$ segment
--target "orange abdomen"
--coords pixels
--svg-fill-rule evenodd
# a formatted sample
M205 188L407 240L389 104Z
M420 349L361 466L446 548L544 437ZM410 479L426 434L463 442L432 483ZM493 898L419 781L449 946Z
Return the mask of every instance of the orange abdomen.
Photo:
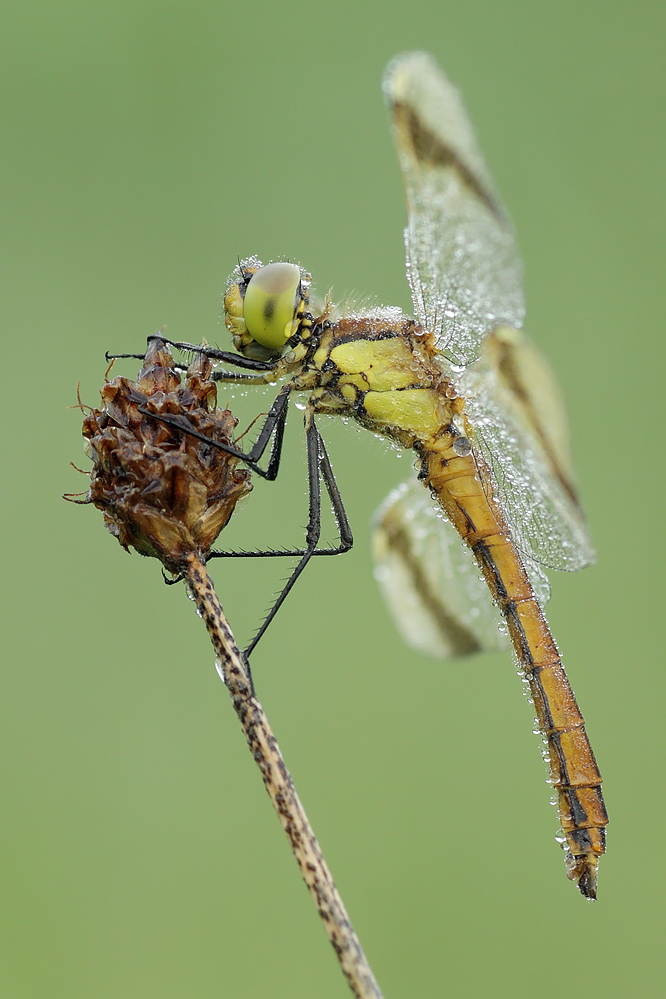
M568 875L588 898L596 898L596 874L599 856L605 852L605 826L608 821L601 791L601 778L585 729L584 722L545 617L497 503L491 495L489 474L474 453L460 457L454 451L449 433L420 448L425 479L458 532L471 549L482 571L496 605L504 617L519 664L529 684L540 728L547 741L551 781L557 793L560 822L566 840Z

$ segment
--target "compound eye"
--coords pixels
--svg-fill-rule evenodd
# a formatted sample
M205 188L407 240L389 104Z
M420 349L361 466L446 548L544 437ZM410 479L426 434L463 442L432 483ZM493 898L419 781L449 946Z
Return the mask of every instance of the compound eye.
M298 329L298 321L296 316L301 300L301 272L298 265L282 262L261 266L251 278L245 291L243 314L247 331L261 345L274 350L282 350L286 342Z

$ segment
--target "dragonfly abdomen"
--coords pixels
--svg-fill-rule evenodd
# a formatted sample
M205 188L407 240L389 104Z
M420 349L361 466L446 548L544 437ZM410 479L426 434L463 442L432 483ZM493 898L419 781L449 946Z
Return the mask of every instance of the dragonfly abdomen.
M520 666L529 685L540 729L546 741L551 783L557 792L559 815L566 845L568 874L588 899L596 897L596 873L599 857L605 850L605 826L608 821L601 791L601 777L585 730L583 718L565 672L558 650L519 554L492 495L489 477L477 454L459 455L454 448L455 435L446 434L420 447L425 483L429 486L460 535L473 552L496 604L503 616Z

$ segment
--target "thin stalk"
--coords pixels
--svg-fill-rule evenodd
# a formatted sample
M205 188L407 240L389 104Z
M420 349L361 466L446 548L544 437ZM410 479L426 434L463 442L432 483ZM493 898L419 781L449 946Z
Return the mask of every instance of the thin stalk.
M312 896L350 988L357 999L382 999L382 995L324 858L317 840L298 796L263 708L253 693L244 661L232 634L205 564L196 554L184 558L183 572L202 618L206 626L217 657L217 664L229 692L252 754L260 770L267 791L289 840L303 878Z

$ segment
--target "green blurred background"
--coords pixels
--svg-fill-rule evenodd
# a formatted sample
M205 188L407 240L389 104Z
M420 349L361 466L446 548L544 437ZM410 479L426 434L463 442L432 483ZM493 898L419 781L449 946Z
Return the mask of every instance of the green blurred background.
M663 485L661 430L663 323L664 8L662 4L421 0L403 3L259 3L25 0L4 5L2 17L3 387L4 515L2 722L2 998L21 999L342 998L345 985L244 743L202 628L181 588L164 588L157 564L120 550L94 509L66 505L58 494L86 487L67 462L81 463L80 414L71 408L79 379L84 401L96 403L106 349L137 350L165 322L172 337L228 344L219 316L221 288L238 255L291 256L313 271L320 290L354 291L409 308L401 236L405 210L378 82L387 59L403 49L427 48L460 86L493 173L515 222L526 264L529 329L553 361L568 398L581 487L599 554L598 565L577 576L555 575L550 614L605 777L611 824L598 904L587 904L566 879L532 718L509 654L444 666L403 649L372 581L367 524L375 507L411 466L370 435L346 426L323 424L358 542L353 554L313 565L253 658L259 693L387 999L445 997L663 996L663 673L658 621ZM286 469L277 485L260 484L227 533L226 544L298 543L306 509L298 413L292 413ZM233 563L214 566L220 593L241 641L251 634L287 566ZM266 396L236 397L220 392L246 422L267 406Z

